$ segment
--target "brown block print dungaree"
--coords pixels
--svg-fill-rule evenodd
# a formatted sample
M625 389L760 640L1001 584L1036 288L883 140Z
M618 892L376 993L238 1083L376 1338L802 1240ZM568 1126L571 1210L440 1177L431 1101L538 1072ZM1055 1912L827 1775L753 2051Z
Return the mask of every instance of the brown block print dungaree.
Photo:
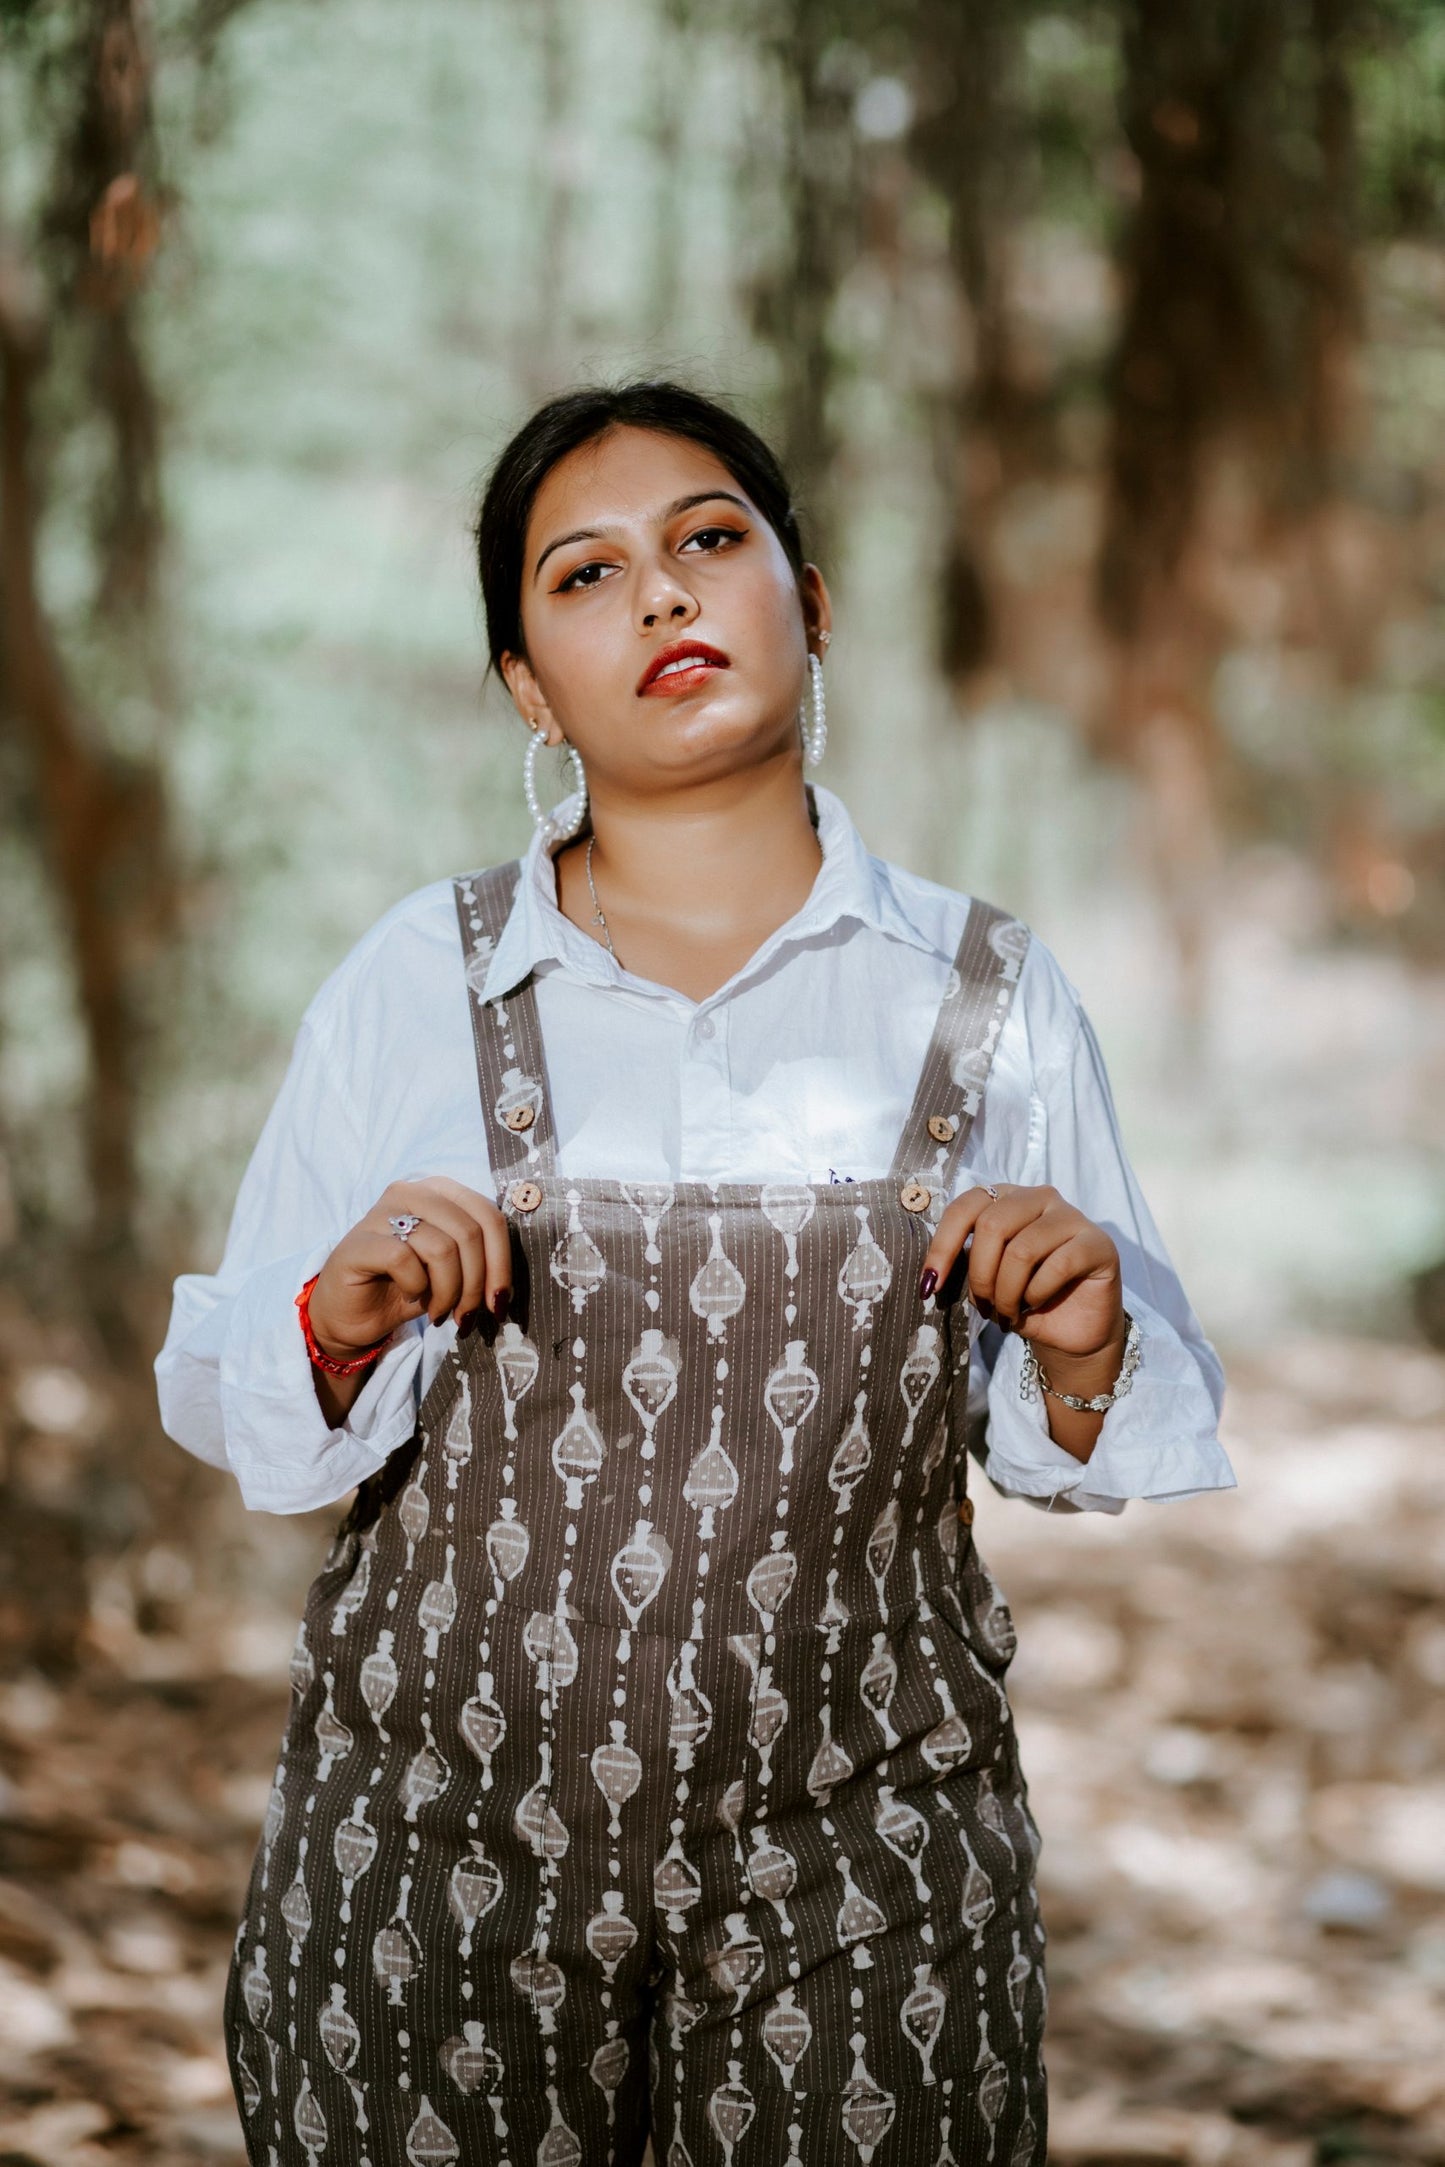
M916 1278L983 1091L1029 938L1024 926L975 900L890 1173L854 1183L634 1183L559 1175L540 1027L529 981L492 1004L479 993L519 877L515 863L457 882L488 1142L513 1241L513 1314L461 1341L426 1393L416 1438L363 1487L308 1598L293 1663L294 1701L231 1971L225 2022L250 2159L267 2167L554 2167L640 2160L651 2129L660 2167L1037 2166L1045 2155L1043 1938L1032 1884L1037 1845L1002 1679L1014 1646L1010 1616L971 1539L965 1494L968 1303L919 1303Z

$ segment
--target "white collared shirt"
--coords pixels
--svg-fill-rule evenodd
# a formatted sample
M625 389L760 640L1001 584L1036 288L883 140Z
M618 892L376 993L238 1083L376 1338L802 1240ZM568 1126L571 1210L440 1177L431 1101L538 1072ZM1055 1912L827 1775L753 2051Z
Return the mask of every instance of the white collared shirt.
M535 836L482 991L493 996L534 972L563 1174L655 1181L860 1180L888 1173L963 928L970 898L870 856L840 798L813 785L823 861L808 899L721 988L701 1002L627 971L558 909L552 860ZM420 1401L454 1339L454 1326L412 1323L395 1334L341 1427L331 1430L317 1402L293 1298L392 1180L444 1175L493 1196L452 884L443 880L407 896L367 933L308 1005L285 1077L242 1182L219 1271L178 1278L169 1330L156 1369L165 1431L197 1456L232 1470L251 1509L295 1513L338 1500L413 1434ZM1174 1498L1235 1483L1217 1434L1224 1375L1175 1274L1123 1149L1101 1052L1076 991L1045 944L1032 939L954 1193L980 1181L1050 1185L1110 1233L1120 1252L1126 1306L1140 1324L1144 1351L1131 1391L1108 1412L1085 1465L1051 1440L1041 1399L1020 1399L1021 1340L987 1325L975 1343L971 1406L974 1448L996 1488L1043 1504L1117 1512L1128 1497Z

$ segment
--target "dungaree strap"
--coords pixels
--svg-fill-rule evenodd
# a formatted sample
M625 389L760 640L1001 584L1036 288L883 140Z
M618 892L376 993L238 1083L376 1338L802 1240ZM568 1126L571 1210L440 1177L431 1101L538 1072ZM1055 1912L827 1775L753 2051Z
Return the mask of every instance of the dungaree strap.
M946 1200L983 1098L996 1047L1014 995L1030 939L1029 928L994 905L973 898L907 1119L900 1134L890 1176L896 1180L915 1178Z
M489 1158L499 1195L509 1182L524 1174L550 1174L555 1167L555 1127L541 1030L530 975L502 999L484 1000L483 990L495 947L510 914L522 869L519 859L457 879L454 884L471 1006L474 1039Z

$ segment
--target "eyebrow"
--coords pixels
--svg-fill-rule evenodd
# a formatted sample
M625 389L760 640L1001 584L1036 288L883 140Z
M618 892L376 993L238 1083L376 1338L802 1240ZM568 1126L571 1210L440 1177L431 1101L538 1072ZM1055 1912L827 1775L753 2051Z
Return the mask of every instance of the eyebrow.
M684 496L669 503L662 516L664 521L669 521L685 511L710 502L725 501L735 504L745 513L752 517L752 509L742 498L727 490L710 490ZM599 539L616 530L605 528L576 529L551 541L541 553L534 568L533 581L539 576L544 562L553 552L571 543L583 540Z

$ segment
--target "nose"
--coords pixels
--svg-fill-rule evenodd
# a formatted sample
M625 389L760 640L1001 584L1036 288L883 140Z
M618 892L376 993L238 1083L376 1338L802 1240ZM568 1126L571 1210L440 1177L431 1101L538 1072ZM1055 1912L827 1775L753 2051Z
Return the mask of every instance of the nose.
M696 601L677 577L674 569L663 560L648 568L639 584L638 615L640 628L651 632L662 621L684 624L693 620L699 611Z

